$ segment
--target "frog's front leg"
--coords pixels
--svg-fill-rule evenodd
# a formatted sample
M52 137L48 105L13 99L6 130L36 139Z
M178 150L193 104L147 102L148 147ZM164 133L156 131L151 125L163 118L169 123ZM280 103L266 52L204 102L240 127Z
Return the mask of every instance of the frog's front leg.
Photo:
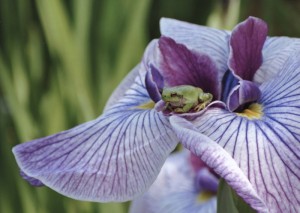
M167 109L171 111L172 111L172 108L169 102L165 102L165 106L164 106L163 110L167 110Z
M212 101L213 97L210 93L203 93L199 95L199 104L193 109L196 111L200 111L202 110Z
M179 113L185 113L190 111L194 105L193 103L189 103L185 104L182 108L176 108L175 107L174 112Z

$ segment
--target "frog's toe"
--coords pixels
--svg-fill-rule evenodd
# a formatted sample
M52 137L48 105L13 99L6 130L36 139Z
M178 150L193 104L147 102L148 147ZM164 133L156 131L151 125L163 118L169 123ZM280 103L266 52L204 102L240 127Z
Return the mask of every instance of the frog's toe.
M203 110L206 106L207 105L203 103L203 104L198 105L193 109L198 112L199 111Z
M181 108L175 108L173 111L177 113L183 113L185 111Z

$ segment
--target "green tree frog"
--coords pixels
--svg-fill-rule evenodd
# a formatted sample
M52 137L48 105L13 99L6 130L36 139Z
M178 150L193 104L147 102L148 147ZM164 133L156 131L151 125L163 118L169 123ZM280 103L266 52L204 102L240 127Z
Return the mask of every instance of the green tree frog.
M203 89L188 85L179 85L181 86L169 87L165 87L162 92L162 100L166 103L165 108L177 113L185 113L191 111L189 110L198 111L203 110L212 100L213 97L212 94L203 92Z

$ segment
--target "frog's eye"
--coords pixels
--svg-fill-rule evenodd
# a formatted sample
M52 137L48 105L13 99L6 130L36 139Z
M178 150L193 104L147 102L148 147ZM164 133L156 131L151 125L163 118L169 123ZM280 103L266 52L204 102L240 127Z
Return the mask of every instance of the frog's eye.
M177 93L171 93L170 96L172 97L176 97L177 95Z

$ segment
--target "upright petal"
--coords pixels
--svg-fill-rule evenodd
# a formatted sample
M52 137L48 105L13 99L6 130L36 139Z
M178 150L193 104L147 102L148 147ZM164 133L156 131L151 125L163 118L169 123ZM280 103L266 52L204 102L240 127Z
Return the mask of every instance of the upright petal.
M238 195L242 197L251 207L259 212L267 212L267 209L264 203L255 190L243 172L235 161L221 146L211 139L205 135L200 133L199 132L192 123L189 122L182 118L173 115L170 119L173 128L184 147L188 149L193 153L199 157L212 169L221 177L225 179L230 186L236 191Z
M229 33L225 31L197 25L173 19L165 18L160 19L160 25L161 35L169 37L173 39L178 43L181 43L191 50L195 51L200 53L209 55L216 64L219 75L219 81L220 83L223 76L227 69L227 60L229 52L228 40L229 38Z
M251 119L238 114L230 113L220 109L212 109L203 114L202 117L193 121L199 131L218 143L222 147L231 155L248 179L259 196L266 204L270 212L298 212L300 205L300 118L300 52L288 59L277 76L271 80L261 85L262 96L258 103L262 108L261 116L255 119Z
M162 57L161 64L161 71L166 83L170 86L187 85L191 85L202 88L206 92L208 92L212 94L214 98L219 98L218 72L215 63L211 60L209 56L195 52L191 51L185 46L181 44L176 43L173 39L166 37L161 37L159 40L159 46L161 53Z
M202 203L196 199L203 189L199 192L196 188L195 179L195 173L189 161L189 154L186 150L183 152L173 154L167 159L157 179L147 192L142 196L133 201L130 209L130 213L179 213L216 213L216 197L211 198L205 202ZM207 176L199 176L202 185L206 180Z
M228 67L238 76L242 79L252 81L253 77L255 73L261 65L263 60L262 53L263 46L267 37L267 31L268 31L266 23L260 19L253 17L249 17L248 19L236 26L231 35L230 42L230 51Z
M106 113L97 119L78 126L72 129L50 136L16 146L13 150L18 164L21 169L27 176L37 180L62 194L76 199L94 201L123 201L132 199L143 192L152 184L159 172L162 165L169 154L173 150L177 143L177 139L174 135L170 127L168 120L161 114L152 109L145 110L138 107L138 106L150 100L143 82L144 76L139 75L130 89L126 92L121 100L109 108Z

